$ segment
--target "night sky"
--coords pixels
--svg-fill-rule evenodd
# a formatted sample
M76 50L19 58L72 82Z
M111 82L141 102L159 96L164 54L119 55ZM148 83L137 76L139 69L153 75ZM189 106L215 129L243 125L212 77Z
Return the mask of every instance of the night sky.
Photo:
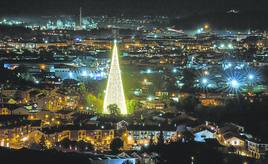
M136 15L152 14L159 15L163 14L167 15L186 14L192 12L200 12L226 10L232 9L247 10L267 10L268 0L0 0L0 15L42 15L65 14L74 14L78 12L79 6L82 6L85 14L89 15L100 14L108 14L119 15L123 13L125 14Z

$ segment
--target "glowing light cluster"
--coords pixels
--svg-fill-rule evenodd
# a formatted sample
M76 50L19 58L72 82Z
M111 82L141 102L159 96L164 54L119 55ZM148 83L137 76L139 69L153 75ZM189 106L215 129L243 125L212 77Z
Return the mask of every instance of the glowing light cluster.
M217 74L211 73L207 70L199 72L198 73L195 86L203 90L214 89L221 91L225 91L231 93L239 93L242 91L253 90L251 89L261 83L262 80L260 75L256 69L248 67L241 69L236 69L236 67L232 67L232 63L228 63L225 65L231 68L224 71L225 72L221 72L215 73Z
M104 101L104 113L109 113L108 109L107 107L112 104L116 104L119 108L121 112L121 114L127 114L127 110L124 93L122 80L121 76L121 72L119 64L118 51L116 41L114 41L114 45L113 49L111 65L109 74L107 86Z
M252 69L247 69L243 70L235 71L234 70L229 72L229 74L227 74L227 81L226 79L227 85L227 89L232 92L237 92L242 88L248 86L255 86L259 81L260 83L260 78L256 70Z

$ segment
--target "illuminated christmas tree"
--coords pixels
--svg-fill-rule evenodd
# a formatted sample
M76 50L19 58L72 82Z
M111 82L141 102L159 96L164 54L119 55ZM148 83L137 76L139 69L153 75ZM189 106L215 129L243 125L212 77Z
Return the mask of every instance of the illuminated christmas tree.
M124 92L122 80L121 76L121 72L119 64L119 61L118 52L116 40L115 39L113 49L111 65L109 74L107 86L105 94L104 103L104 113L109 113L109 109L107 107L112 104L116 104L120 110L121 114L127 114L127 110L126 105Z

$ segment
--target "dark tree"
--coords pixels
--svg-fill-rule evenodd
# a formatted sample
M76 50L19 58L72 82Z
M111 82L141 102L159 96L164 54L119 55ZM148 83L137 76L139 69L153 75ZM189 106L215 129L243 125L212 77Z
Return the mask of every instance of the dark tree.
M108 109L108 110L110 113L112 117L118 117L120 114L120 110L116 104L111 104L107 107Z
M78 141L77 144L78 149L81 151L90 151L94 150L94 148L92 144L82 141Z
M150 144L149 142L150 146L154 145L153 136L151 133L150 140Z
M113 139L110 145L110 149L111 149L113 153L115 153L119 152L119 149L123 147L123 143L122 139L118 138L114 138L116 139Z
M163 131L161 129L158 139L158 145L163 145L164 144L164 140Z
M182 88L183 90L191 93L194 92L194 88L193 88L195 77L196 79L196 75L195 75L193 70L188 69L184 69L186 70L183 70L183 75L184 79L183 77L182 81L184 84L183 88Z
M40 151L41 150L43 149L41 145L36 143L32 143L29 145L29 149L36 150Z
M41 150L46 150L47 148L45 141L46 141L45 137L43 136L41 136L39 144L41 146Z
M198 99L193 95L192 94L188 96L183 100L182 101L181 106L183 109L184 110L188 112L193 112L196 108L199 103L200 103Z

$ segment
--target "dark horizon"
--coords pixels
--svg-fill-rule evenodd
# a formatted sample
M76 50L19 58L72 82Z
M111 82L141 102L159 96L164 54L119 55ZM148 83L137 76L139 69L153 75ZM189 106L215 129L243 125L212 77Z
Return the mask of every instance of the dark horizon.
M239 10L262 11L266 11L267 1L263 0L258 1L257 3L250 0L237 0L235 1L229 0L164 0L121 0L54 0L11 0L0 0L0 15L10 15L14 16L19 15L35 16L46 15L52 15L56 14L59 15L63 14L70 15L77 14L80 7L83 7L83 13L86 15L98 15L102 14L113 15L120 15L122 14L129 15L176 15L194 13L218 11L224 11L234 9Z

